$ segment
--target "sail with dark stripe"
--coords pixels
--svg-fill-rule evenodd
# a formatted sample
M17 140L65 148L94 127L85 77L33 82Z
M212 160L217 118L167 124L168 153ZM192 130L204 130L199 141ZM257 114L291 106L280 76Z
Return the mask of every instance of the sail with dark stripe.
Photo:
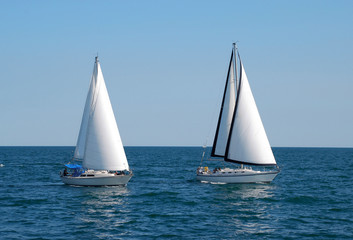
M235 101L235 82L234 63L233 59L234 55L232 51L230 61L225 88L218 122L212 150L211 156L218 157L224 157L230 129L231 124L234 111Z
M236 70L235 72L236 63L235 59L237 50L234 45L231 57L222 104L211 156L224 157L225 161L251 165L277 165L259 113L250 86L244 67L240 59L239 52L238 54L240 69L239 83L236 91Z

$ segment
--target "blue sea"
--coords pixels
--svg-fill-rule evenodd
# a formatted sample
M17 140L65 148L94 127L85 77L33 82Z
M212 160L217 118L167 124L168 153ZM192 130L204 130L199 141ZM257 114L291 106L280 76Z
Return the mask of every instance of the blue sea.
M201 183L195 180L195 171L199 165L202 152L202 147L125 147L130 166L134 172L134 176L126 187L75 187L64 185L59 178L59 172L72 156L73 147L0 147L0 174L0 239L196 239L353 239L353 148L274 148L274 154L281 169L280 175L270 184L242 184L238 185Z

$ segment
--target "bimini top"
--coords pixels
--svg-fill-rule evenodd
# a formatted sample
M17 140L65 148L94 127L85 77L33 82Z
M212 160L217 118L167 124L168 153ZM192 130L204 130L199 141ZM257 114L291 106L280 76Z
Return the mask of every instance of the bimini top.
M78 164L65 164L65 166L71 169L82 169L82 166Z

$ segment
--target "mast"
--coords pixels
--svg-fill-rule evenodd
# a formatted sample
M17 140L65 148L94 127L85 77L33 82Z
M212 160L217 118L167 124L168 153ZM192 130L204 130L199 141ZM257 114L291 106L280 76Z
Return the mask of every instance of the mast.
M236 58L237 54L236 56L237 48L236 43L237 42L233 43L233 53L234 59L233 57L234 61L234 70L235 82L235 86L237 92L238 89L238 82L237 67L237 59L236 61L237 57Z

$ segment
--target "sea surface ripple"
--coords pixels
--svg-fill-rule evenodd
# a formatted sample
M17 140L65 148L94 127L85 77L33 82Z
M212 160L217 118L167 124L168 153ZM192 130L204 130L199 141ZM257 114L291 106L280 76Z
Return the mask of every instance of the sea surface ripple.
M0 239L353 239L353 148L274 148L274 154L282 171L271 184L216 184L202 183L195 180L195 170L199 165L202 152L202 147L126 147L126 154L134 175L127 187L74 187L65 185L60 181L59 172L72 156L73 147L0 147L0 196ZM217 166L218 162L209 164L209 168Z

